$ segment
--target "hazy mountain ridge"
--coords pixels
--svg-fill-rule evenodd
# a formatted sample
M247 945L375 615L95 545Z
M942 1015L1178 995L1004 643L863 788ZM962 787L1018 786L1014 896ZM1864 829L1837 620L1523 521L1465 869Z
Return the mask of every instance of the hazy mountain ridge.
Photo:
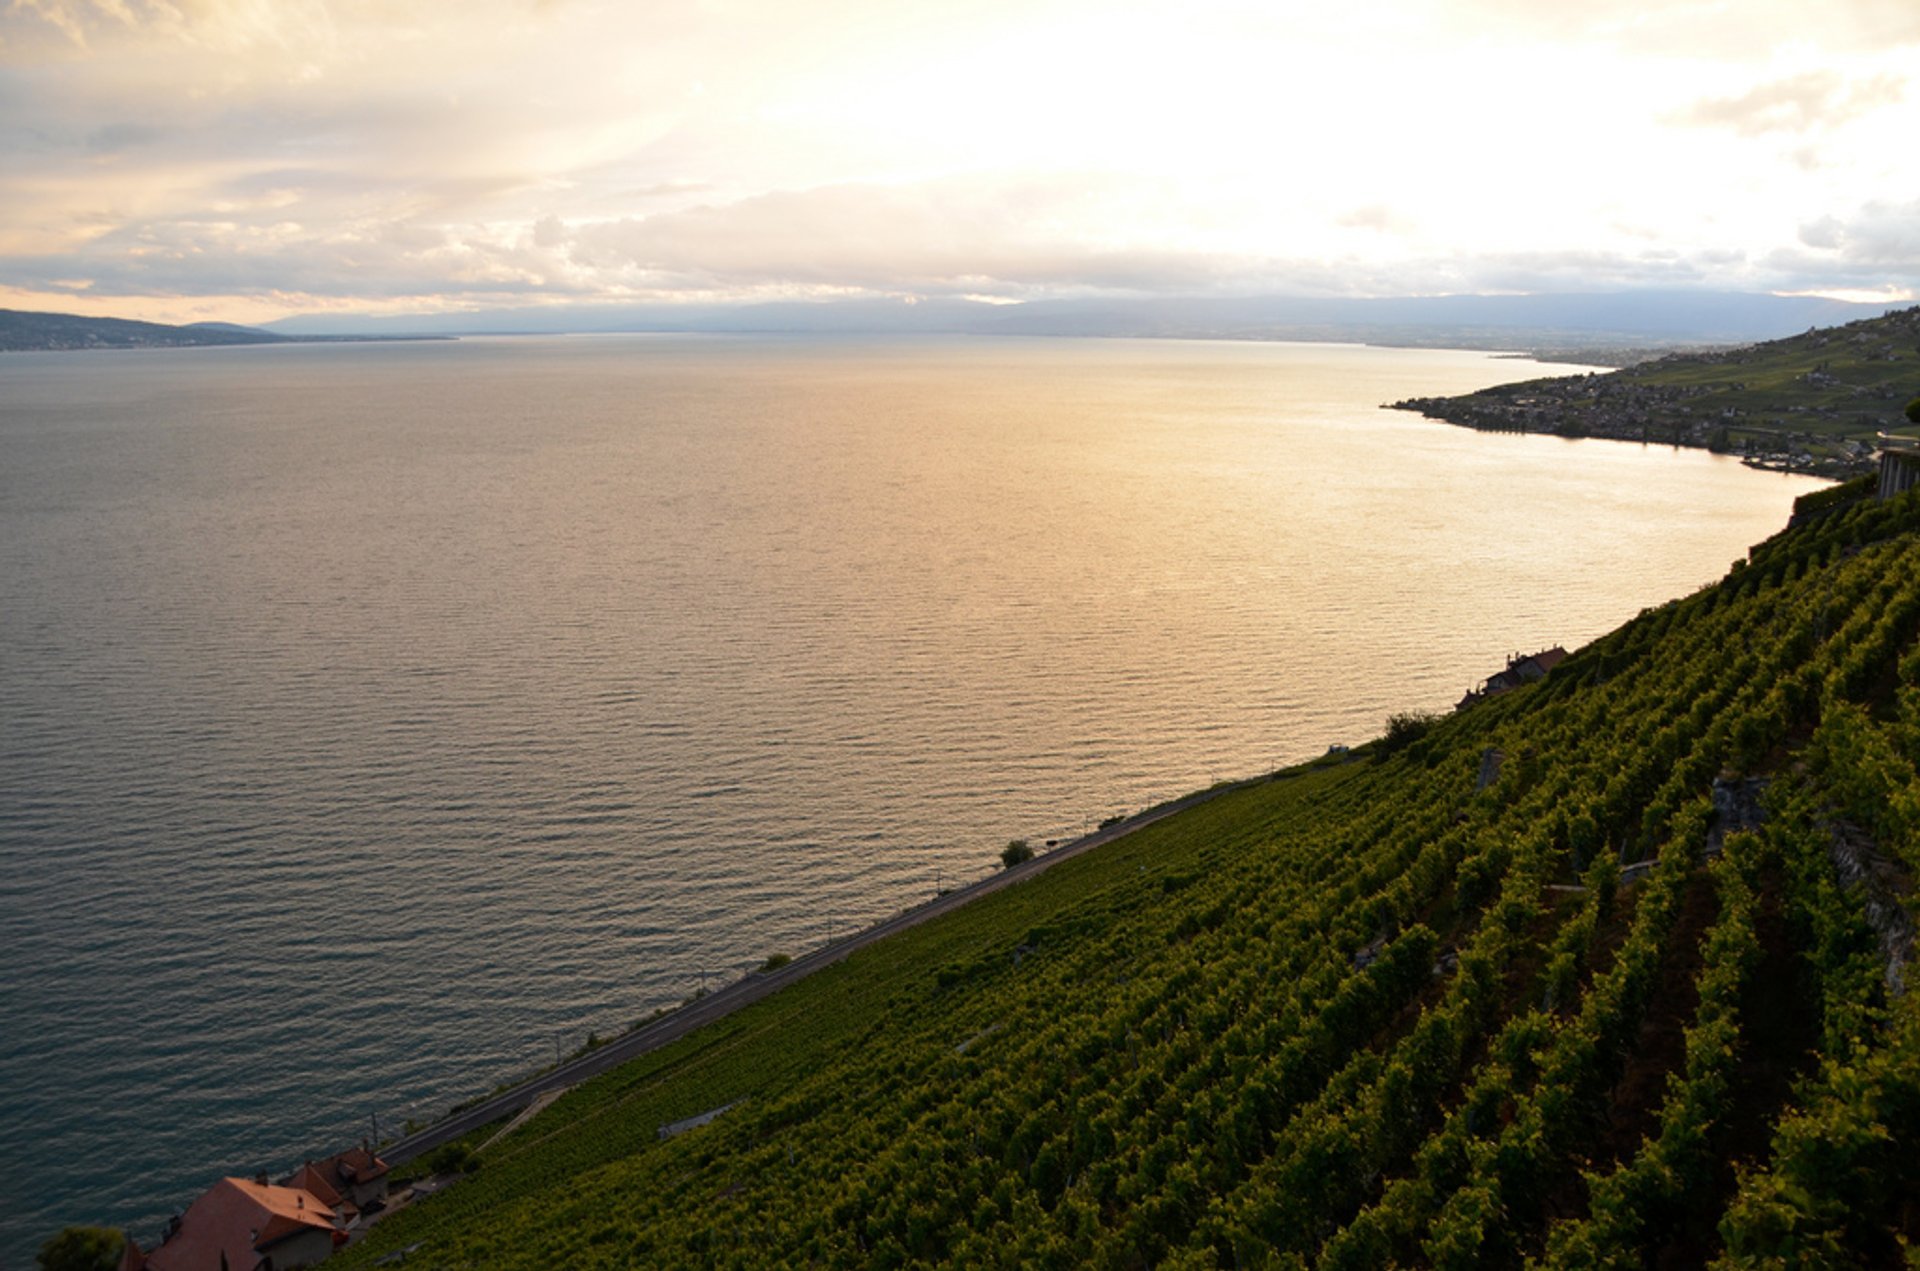
M0 351L160 348L287 343L292 338L257 328L213 322L182 326L131 320L0 309Z
M1747 342L1876 313L1880 308L1820 298L1709 292L1625 292L1513 296L1471 295L1365 299L1275 297L1048 300L1001 304L955 299L769 303L740 305L602 305L391 316L301 316L266 324L278 333L496 334L654 332L820 333L869 334L897 333L1310 340L1444 347L1633 349Z
M77 315L0 309L0 352L205 347L278 344L433 339L446 337L397 333L286 334L229 322L209 321L179 325Z
M300 315L254 326L212 321L181 325L0 309L0 350L177 347L348 339L409 339L483 335L657 333L1036 336L1307 341L1507 350L1558 360L1619 366L1675 349L1751 342L1860 317L1879 308L1817 298L1706 292L1627 292L1509 296L1481 295L1357 299L1281 297L1042 300L1010 304L947 298L687 305L581 305L405 315Z

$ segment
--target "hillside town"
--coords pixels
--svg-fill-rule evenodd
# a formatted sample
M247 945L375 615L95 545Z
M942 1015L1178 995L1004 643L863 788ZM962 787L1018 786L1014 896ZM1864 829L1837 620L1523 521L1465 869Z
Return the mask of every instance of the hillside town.
M1462 397L1420 397L1391 403L1394 409L1413 410L1439 420L1480 430L1547 434L1573 438L1596 438L1703 449L1735 455L1751 467L1845 480L1872 470L1876 446L1865 438L1840 438L1792 428L1792 420L1777 418L1763 425L1733 406L1705 414L1692 403L1711 390L1697 386L1679 387L1623 381L1611 376L1592 374L1497 388ZM1881 414L1858 418L1859 426L1870 431L1885 426ZM1820 413L1836 425L1853 421L1836 408L1827 408Z
M1873 471L1879 432L1902 424L1901 410L1920 378L1920 308L1908 308L1844 326L1737 349L1679 353L1608 374L1598 372L1503 385L1456 397L1412 397L1390 406L1480 430L1597 438L1704 449L1737 456L1749 466L1843 480Z

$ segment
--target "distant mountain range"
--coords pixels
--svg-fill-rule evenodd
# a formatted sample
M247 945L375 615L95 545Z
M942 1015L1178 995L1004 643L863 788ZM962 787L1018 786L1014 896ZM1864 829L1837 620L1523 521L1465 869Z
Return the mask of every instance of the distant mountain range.
M1678 291L1540 295L1343 299L1277 297L1035 301L1010 305L964 300L872 300L726 305L584 305L393 316L307 315L251 327L225 323L167 324L0 310L0 350L172 347L347 339L416 339L466 335L661 332L821 334L945 334L1311 340L1406 346L1509 349L1539 356L1621 363L1681 347L1749 343L1878 315L1885 307L1814 298L1735 293Z
M878 300L722 305L562 306L384 317L302 316L266 324L281 334L443 334L690 332L889 334L894 333L1312 340L1437 347L1509 348L1519 351L1671 349L1678 346L1745 343L1877 315L1886 307L1814 298L1723 292L1673 291L1541 295L1342 299L1282 297L1053 300L1006 304L951 299L926 301Z

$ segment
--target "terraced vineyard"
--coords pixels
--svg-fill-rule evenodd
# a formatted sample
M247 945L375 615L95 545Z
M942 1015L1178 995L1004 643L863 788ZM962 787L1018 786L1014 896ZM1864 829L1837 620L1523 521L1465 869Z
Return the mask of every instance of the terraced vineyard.
M1545 681L1358 752L1346 766L1300 769L1190 811L904 935L572 1093L482 1154L477 1174L385 1222L342 1260L363 1267L405 1248L409 1267L733 1265L1374 1266L1901 1265L1920 1236L1920 1008L1902 990L1920 858L1920 497L1873 503L1858 483L1805 500L1808 523L1768 541L1719 585L1649 612L1570 658ZM660 1127L728 1104L708 1125L663 1138Z

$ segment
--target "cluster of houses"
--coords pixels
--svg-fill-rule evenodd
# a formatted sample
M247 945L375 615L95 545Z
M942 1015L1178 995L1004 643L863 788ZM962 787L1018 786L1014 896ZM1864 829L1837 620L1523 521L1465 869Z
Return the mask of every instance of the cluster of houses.
M263 1175L251 1180L232 1176L218 1181L168 1224L159 1244L145 1251L129 1239L122 1254L121 1271L281 1271L318 1264L386 1207L389 1168L366 1144L318 1161L310 1161L276 1185Z
M1568 651L1557 645L1546 650L1528 655L1516 653L1508 655L1506 669L1488 678L1478 687L1468 692L1457 705L1456 710L1463 710L1483 700L1545 678L1548 673L1568 656Z
M1845 479L1870 469L1874 447L1866 439L1837 437L1828 429L1851 418L1855 429L1877 428L1898 395L1889 389L1855 386L1847 392L1866 401L1812 405L1784 402L1765 416L1730 406L1713 411L1690 403L1722 388L1745 389L1742 381L1724 385L1667 385L1592 375L1499 386L1459 397L1418 397L1392 403L1393 408L1418 411L1432 418L1485 431L1503 431L1600 438L1731 451L1751 466ZM1811 431L1795 424L1792 415L1817 416L1829 427ZM1822 380L1808 380L1812 387L1823 388Z
M1873 471L1876 449L1868 434L1893 422L1912 390L1911 377L1890 375L1875 363L1912 363L1920 349L1919 305L1837 328L1736 349L1675 354L1610 374L1575 375L1496 386L1463 396L1409 398L1392 406L1476 429L1594 437L1705 448L1738 453L1751 466L1845 479ZM1785 356L1801 357L1828 348L1837 360L1820 360L1786 384L1756 388L1744 376L1751 371L1762 386Z

